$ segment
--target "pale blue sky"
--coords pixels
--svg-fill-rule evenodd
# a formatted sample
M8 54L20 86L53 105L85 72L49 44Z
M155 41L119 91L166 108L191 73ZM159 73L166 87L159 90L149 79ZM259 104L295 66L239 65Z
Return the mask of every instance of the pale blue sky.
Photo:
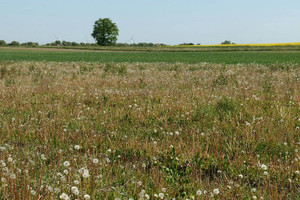
M172 44L187 42L206 44L218 44L226 39L238 43L269 43L292 42L300 42L300 0L0 0L0 39L9 42L16 40L22 42L32 41L42 43L55 41L57 36L61 40L81 42L94 42L91 35L94 22L99 18L111 18L120 29L118 42L126 42L133 37L135 42L148 42Z

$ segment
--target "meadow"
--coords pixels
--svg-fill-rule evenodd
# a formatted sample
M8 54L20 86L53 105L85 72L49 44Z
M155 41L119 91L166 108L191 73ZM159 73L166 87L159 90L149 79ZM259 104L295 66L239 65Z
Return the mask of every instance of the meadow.
M149 53L143 48L133 48L129 51L119 47L114 48L116 49L102 49L101 51L87 50L79 50L71 49L71 50L52 48L53 49L41 48L0 48L0 61L34 61L57 62L88 62L105 63L112 62L119 63L124 62L133 63L137 62L150 63L148 62L154 63L159 62L174 63L178 62L192 64L204 62L223 64L240 64L238 63L249 64L254 63L268 65L276 63L300 63L300 51L248 51L242 50L232 51L222 50L220 51L208 48L208 52L193 51L196 47L186 48L180 47L176 49L184 49L184 51L170 51L176 47L164 49L163 51L159 52L161 48L149 48Z
M299 53L293 52L243 53L197 54L190 53L174 54L146 54L83 52L53 52L13 50L0 49L0 56L0 199L65 199L111 199L115 200L124 199L284 199L299 199L300 178L299 159L300 138ZM110 63L113 59L121 63Z

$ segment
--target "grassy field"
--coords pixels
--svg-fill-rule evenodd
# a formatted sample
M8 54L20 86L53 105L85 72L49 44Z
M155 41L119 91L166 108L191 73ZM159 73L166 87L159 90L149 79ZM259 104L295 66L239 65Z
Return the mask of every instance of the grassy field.
M148 52L120 52L121 48L118 52L106 52L66 50L56 49L38 49L30 48L26 49L12 48L0 48L0 61L30 61L63 62L95 62L99 63L116 62L126 62L130 63L139 62L159 62L174 63L178 62L191 64L196 63L206 62L224 64L236 64L241 63L248 64L253 63L269 65L276 63L300 63L300 51L292 51L294 52L286 51L244 51L222 52Z
M293 63L299 63L299 53L271 53L171 54L147 54L74 52L12 51L0 49L0 80L0 199L113 199L245 199L300 199L299 164L300 127L299 65ZM129 62L140 61L187 62L183 63L102 63L98 62L125 61ZM270 63L281 62L266 66L258 64L215 64L219 63ZM52 62L35 62L43 60L50 61L67 61L72 63ZM186 64L203 61L216 63ZM93 62L70 62L89 60ZM21 60L36 60L19 62Z

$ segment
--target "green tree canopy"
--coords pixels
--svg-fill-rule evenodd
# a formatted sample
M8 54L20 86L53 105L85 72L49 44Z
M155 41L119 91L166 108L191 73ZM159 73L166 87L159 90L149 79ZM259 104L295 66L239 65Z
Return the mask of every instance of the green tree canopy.
M105 46L110 46L115 45L117 40L117 36L119 35L119 30L116 24L112 22L109 18L105 18L101 19L100 17L100 19L96 21L94 25L94 29L92 35L97 42L98 45Z
M13 41L8 45L13 46L20 46L20 43L17 41Z
M6 46L6 42L4 40L0 40L0 46Z

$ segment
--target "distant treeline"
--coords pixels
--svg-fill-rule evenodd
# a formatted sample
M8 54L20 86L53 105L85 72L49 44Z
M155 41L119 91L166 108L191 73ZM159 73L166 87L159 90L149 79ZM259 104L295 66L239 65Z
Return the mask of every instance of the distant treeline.
M3 40L0 40L0 46L24 46L29 47L48 46L92 46L98 46L97 43L85 43L81 42L81 43L65 41L61 41L57 40L51 43L49 43L42 45L38 45L40 44L36 42L32 42L20 43L17 41L12 41L11 43L7 43ZM127 47L131 46L136 47L158 47L167 46L166 44L160 43L134 43L130 44L126 43L116 43L115 46L122 47ZM178 45L201 45L200 43L196 44L192 43L182 43ZM228 40L226 40L220 44L236 44Z
M58 40L51 43L48 43L43 45L39 45L39 43L35 42L31 42L21 43L17 41L12 41L11 43L7 43L3 40L0 40L0 46L24 46L29 47L48 46L99 46L95 43L85 43L81 42L81 43L65 41L60 41ZM133 46L136 47L142 47L167 46L166 44L158 43L159 44L149 43L134 43L130 44L126 43L118 43L114 46L125 47Z
M17 41L12 41L11 43L7 43L3 40L0 40L0 46L26 46L35 47L39 46L39 43L36 42L32 42L20 43Z

